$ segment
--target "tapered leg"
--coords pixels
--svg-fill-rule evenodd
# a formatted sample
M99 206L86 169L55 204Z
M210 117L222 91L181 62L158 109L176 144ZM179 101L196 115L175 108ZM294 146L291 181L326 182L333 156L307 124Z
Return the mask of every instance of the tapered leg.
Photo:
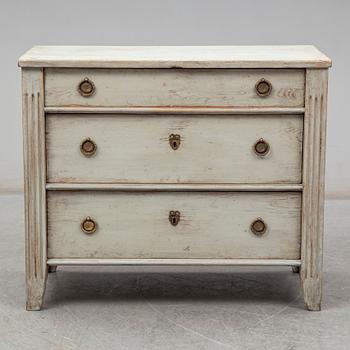
M46 277L44 278L34 278L29 281L27 281L27 291L26 310L29 311L37 311L41 309L43 301L44 293L45 293Z
M319 311L321 310L322 288L322 281L321 279L311 278L305 278L307 279L302 279L302 282L304 297L305 304L307 309L311 311Z
M49 266L48 267L48 273L55 273L57 270L57 266L51 266L53 265Z
M45 120L43 98L43 70L36 68L23 68L22 73L23 119L24 171L25 203L26 273L26 310L40 310L42 304L47 276L46 237L46 192L45 188L46 176L45 143Z
M300 275L306 308L313 311L319 311L321 308L322 286L322 261L323 239L324 201L324 179L325 157L326 119L327 84L328 78L328 74L327 70L319 69L306 69L305 99L304 134L303 166L302 229L301 254L301 266Z

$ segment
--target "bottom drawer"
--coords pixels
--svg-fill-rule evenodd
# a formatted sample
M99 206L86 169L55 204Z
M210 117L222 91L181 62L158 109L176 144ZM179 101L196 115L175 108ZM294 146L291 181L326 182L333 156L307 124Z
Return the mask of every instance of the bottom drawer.
M48 258L143 258L247 258L300 259L300 241L301 197L300 193L224 192L146 192L59 191L48 193ZM87 216L92 219L86 221Z

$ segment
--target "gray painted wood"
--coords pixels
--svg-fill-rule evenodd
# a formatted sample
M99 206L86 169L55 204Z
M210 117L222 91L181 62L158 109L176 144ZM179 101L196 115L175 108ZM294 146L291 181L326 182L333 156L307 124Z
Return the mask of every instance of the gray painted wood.
M304 107L304 95L305 75L303 69L290 70L286 69L273 70L265 69L248 70L238 69L120 69L57 69L47 68L45 72L45 105L49 107L99 106L108 107L153 107L189 106L198 107L227 107L231 106L240 107ZM255 91L255 85L262 78L267 79L272 85L271 95L265 97L258 96ZM78 92L78 86L86 77L95 85L95 92L92 96L84 97Z
M208 115L212 114L216 115L235 114L243 114L247 116L259 114L260 115L273 115L298 114L304 114L306 108L302 107L224 107L195 107L197 108L189 107L156 107L158 106L150 107L76 107L45 107L44 109L46 113L54 113L70 114L74 113L83 114L112 114L136 114L140 115L147 114L176 114L201 115L205 114Z
M299 268L301 264L301 259L296 259L292 260L288 259L257 259L259 258L247 259L242 258L236 259L217 259L213 258L205 259L207 258L189 259L190 258L182 259L168 259L170 258L162 259L102 259L88 258L89 259L60 258L56 259L54 258L47 261L48 265L55 268L57 265L68 266L219 266L290 266L294 268Z
M327 82L331 60L311 46L286 47L146 48L35 47L21 58L19 64L23 67L23 115L25 188L27 310L39 310L42 305L48 266L72 265L287 265L299 267L306 308L320 311L322 290L322 247ZM272 146L270 154L264 159L252 159L251 134L265 138ZM79 149L80 139L88 133L92 133L98 142L98 151L94 157L82 160ZM261 237L253 236L248 225L259 215L268 225L268 232ZM261 98L255 92L255 84L259 78L269 79L273 86L271 96ZM82 97L77 90L78 85L86 76L93 81L97 90L91 97ZM88 236L80 230L80 223L88 215L98 221L97 232ZM168 132L177 133L183 136L179 150L169 152ZM168 217L169 210L180 210L181 216L178 226L171 226ZM48 180L46 176L46 156L48 156Z
M152 115L148 116L126 115L57 115L48 115L46 124L48 161L47 168L49 182L64 183L112 183L241 183L301 183L302 137L303 119L301 115L263 116L211 116L206 115L196 116ZM97 144L97 153L89 158L80 153L80 144L88 137ZM270 146L270 151L264 156L258 156L254 151L254 145L262 137ZM170 134L179 134L181 139L179 149L173 150L168 142Z
M24 68L22 72L23 121L24 151L24 178L25 200L25 226L26 248L26 306L27 310L40 310L44 293L47 273L46 256L47 245L46 238L46 192L45 188L46 178L45 137L45 120L43 108L44 95L43 94L43 73L41 69L31 68Z
M302 238L302 252L301 279L306 307L310 310L320 310L321 306L322 290L322 272L324 209L324 190L325 158L327 93L328 77L328 70L315 70L309 69L306 74L306 107L304 127L304 156L303 179L304 188L303 195Z
M331 60L314 46L308 45L280 46L272 46L35 46L19 59L19 66L53 67L112 68L172 68L176 67L185 68L288 68L327 67L331 66Z
M46 190L82 190L115 191L146 191L150 192L169 191L167 192L179 191L194 192L199 191L210 192L214 191L219 192L259 192L257 191L266 192L279 192L283 191L290 192L294 191L298 192L303 190L303 184L244 184L228 183L223 184L215 183L217 184L199 183L178 183L174 184L162 183L143 183L145 184L137 183L46 183Z
M168 193L96 192L74 192L57 191L48 193L48 258L134 258L149 259L162 258L245 258L268 259L300 259L301 194L297 193L204 193L188 193L184 192ZM267 232L259 237L250 231L250 224L259 217L263 219L267 226ZM89 215L97 224L96 233L88 234L82 232L80 224ZM180 221L177 226L172 226L169 221L169 214L171 210L180 211Z

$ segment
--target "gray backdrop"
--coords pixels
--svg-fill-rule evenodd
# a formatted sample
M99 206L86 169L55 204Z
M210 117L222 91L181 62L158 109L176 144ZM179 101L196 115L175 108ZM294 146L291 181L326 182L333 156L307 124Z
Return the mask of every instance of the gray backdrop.
M121 1L103 0L37 1L1 0L0 15L0 41L1 45L0 86L1 108L0 149L0 190L20 190L22 185L22 147L20 89L20 71L17 65L17 58L33 45L246 45L269 44L314 44L333 59L333 67L330 72L327 172L327 197L350 197L350 159L349 155L350 145L349 131L350 123L350 116L347 105L350 101L349 67L350 41L349 2L340 0L326 1L271 0L259 1L246 0L240 1L176 0Z

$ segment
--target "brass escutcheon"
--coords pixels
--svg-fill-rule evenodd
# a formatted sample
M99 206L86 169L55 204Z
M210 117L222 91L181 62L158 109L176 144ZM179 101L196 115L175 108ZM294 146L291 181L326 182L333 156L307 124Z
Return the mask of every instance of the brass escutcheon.
M179 223L180 219L180 212L178 211L170 211L169 214L169 220L171 224L171 225L175 226Z
M259 236L263 235L266 231L267 230L267 226L264 221L260 218L257 218L257 219L253 221L250 228L253 233L258 236Z
M181 138L180 135L176 134L172 134L170 135L169 136L169 143L171 147L173 150L177 150L179 147L181 142Z
M259 156L264 156L269 152L270 148L270 147L269 143L265 141L265 140L261 138L255 143L253 148L255 153Z
M255 88L257 95L261 97L265 97L269 96L272 90L272 84L267 80L263 78L256 83Z
M91 157L92 156L96 153L97 147L96 143L89 138L87 138L81 143L80 148L82 154L87 157Z
M92 218L88 216L88 217L84 218L86 219L82 221L81 226L81 230L85 233L90 234L95 232L97 228L97 223Z
M95 91L95 87L93 82L88 78L84 78L84 80L79 83L78 88L79 93L84 97L89 97L93 95Z

